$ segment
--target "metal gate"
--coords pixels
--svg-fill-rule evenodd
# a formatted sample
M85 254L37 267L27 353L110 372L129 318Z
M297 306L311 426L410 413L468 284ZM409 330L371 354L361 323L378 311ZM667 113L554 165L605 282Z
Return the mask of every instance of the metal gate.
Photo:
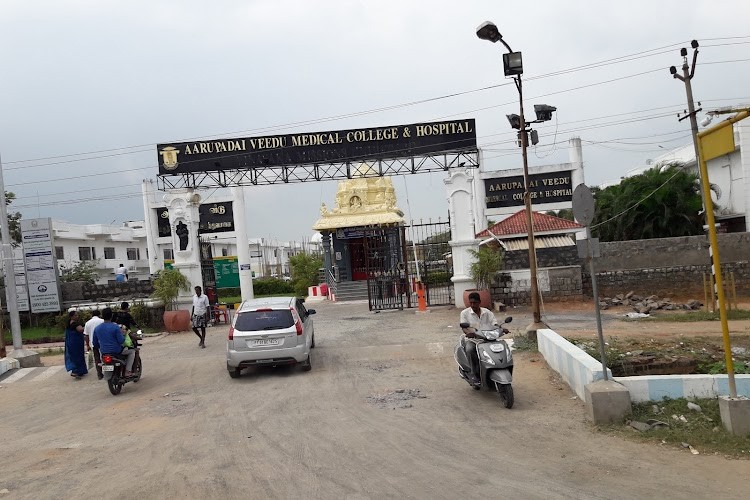
M407 275L404 264L404 226L369 228L364 230L364 242L365 264L367 276L369 310L403 309L405 297L407 304L410 308L410 298L407 292L406 279Z
M450 220L442 222L439 218L437 222L414 222L406 228L406 234L409 241L407 250L409 266L409 279L412 291L416 294L416 282L419 278L425 286L427 306L452 305L454 302L454 292L451 280L453 274L450 241L451 237Z
M413 223L409 226L370 228L364 230L364 247L367 278L369 309L374 310L399 309L417 307L417 280L420 279L425 286L427 306L453 305L454 301L451 278L453 274L450 242L451 236L450 221L436 221Z
M200 258L202 279L205 294L209 299L210 304L218 303L218 297L216 287L216 278L211 245L209 241L201 237L200 242Z

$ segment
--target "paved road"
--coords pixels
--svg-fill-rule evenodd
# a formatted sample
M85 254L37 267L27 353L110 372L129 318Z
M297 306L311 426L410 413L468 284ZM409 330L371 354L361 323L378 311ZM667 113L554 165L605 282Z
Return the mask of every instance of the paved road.
M233 381L227 374L224 361L226 327L209 329L208 349L200 350L193 334L179 334L151 340L143 351L145 375L139 384L128 384L116 398L95 377L76 381L57 368L33 369L12 383L0 379L0 434L3 438L0 490L9 490L2 498L84 497L89 496L160 498L495 498L508 496L519 498L748 498L747 463L626 441L597 432L584 422L583 404L549 372L538 354L517 354L515 408L506 411L491 393L477 393L456 376L451 350L457 334L455 309L436 309L420 316L411 311L371 314L364 305L314 304L317 343L311 373L288 369L263 369ZM524 326L523 317L513 325Z

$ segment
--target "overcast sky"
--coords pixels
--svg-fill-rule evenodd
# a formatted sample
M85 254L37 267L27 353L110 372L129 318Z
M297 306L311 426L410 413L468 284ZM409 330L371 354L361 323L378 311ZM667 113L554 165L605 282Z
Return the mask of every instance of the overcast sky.
M554 120L539 129L541 143L529 152L531 166L567 162L569 137L582 137L586 181L590 186L621 177L626 171L690 141L688 120L677 122L676 114L685 108L684 85L670 76L668 66L683 64L678 50L695 38L702 43L692 89L705 109L750 102L750 2L739 0L632 0L624 2L538 0L534 2L485 1L329 0L206 1L2 0L0 4L0 144L6 189L19 197L13 205L27 217L51 217L79 224L105 224L144 219L139 183L158 174L156 143L204 137L236 137L394 125L447 119L476 118L478 143L485 151L485 170L520 168L521 155L504 115L518 110L518 94L512 84L474 92L466 92L509 82L502 74L502 46L477 39L475 29L484 20L493 20L512 49L523 52L526 110L532 114L534 102L557 106ZM333 206L337 182L328 182L246 188L250 236L297 240L311 235L321 201ZM413 219L447 217L443 173L394 178L399 207ZM379 112L366 111L464 92L465 94ZM358 116L339 120L330 117L361 112ZM212 188L202 193L205 198L221 194Z

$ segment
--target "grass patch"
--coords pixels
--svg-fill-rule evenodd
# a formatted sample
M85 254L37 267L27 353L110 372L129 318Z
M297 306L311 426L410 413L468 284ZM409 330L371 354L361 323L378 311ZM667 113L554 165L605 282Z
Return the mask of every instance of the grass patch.
M537 340L533 340L529 339L525 333L520 333L522 334L517 334L512 337L513 341L513 350L518 351L523 351L538 352L538 344Z
M653 321L668 322L687 322L710 321L720 321L720 316L719 312L691 311L692 312L663 314L656 315L651 318ZM739 309L726 311L728 320L745 320L750 319L750 310L742 310Z
M56 342L65 342L65 331L58 332L53 329L41 326L35 327L23 327L21 333L23 344L42 344ZM164 330L162 329L150 327L142 327L141 330L145 333L158 333ZM5 345L12 345L12 335L10 331L5 331Z
M630 436L639 440L656 443L666 446L672 446L683 449L683 443L689 444L701 454L718 454L728 457L750 459L750 436L736 436L726 431L722 425L718 399L696 399L691 401L701 407L702 411L698 412L688 409L686 399L665 399L660 402L633 403L631 420L646 422L650 419L656 419L669 425L665 428L657 428L644 432L637 431L628 425L624 426L606 426L600 428L625 436ZM683 415L687 422L680 420Z

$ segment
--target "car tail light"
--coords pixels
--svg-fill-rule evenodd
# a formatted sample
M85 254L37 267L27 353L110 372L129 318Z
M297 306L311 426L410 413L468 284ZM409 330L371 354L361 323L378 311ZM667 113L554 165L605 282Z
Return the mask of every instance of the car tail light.
M102 356L102 362L107 363L112 363L113 359L111 355L106 354Z
M302 322L295 308L290 308L292 314L294 319L295 319L295 324L296 332L298 336L303 334L303 329Z
M234 329L233 326L231 326L229 327L228 340L233 340Z

